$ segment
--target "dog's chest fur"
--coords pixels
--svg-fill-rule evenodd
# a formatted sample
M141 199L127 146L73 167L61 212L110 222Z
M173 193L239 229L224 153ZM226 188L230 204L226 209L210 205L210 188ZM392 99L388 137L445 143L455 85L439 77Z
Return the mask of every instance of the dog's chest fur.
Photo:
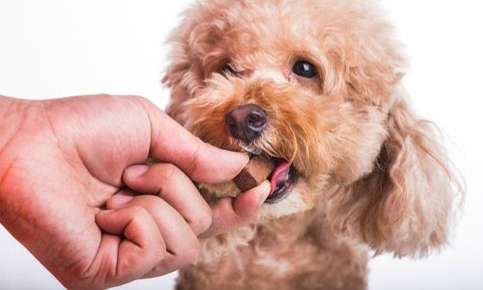
M334 235L330 230L324 218L320 219L320 214L313 210L280 219L271 223L245 229L247 235L253 235L253 239L246 246L242 246L230 253L207 262L203 262L181 271L177 290L184 290L238 290L251 289L302 290L306 289L329 290L353 290L366 289L366 284L368 253L367 248L356 243ZM219 243L223 242L224 237L219 237Z

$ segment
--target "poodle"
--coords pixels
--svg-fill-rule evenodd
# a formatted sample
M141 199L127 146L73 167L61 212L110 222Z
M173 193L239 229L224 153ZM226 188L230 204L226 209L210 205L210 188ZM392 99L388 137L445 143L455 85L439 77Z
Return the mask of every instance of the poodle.
M398 257L419 257L442 248L448 241L462 192L440 140L438 132L431 123L418 117L412 109L401 83L407 64L400 45L393 37L393 30L375 0L200 0L187 11L181 25L170 38L173 53L163 82L171 89L172 97L167 112L202 140L224 149L244 152L271 160L275 167L271 176L272 192L256 220L242 228L202 241L202 253L197 263L181 271L177 286L179 290L255 289L300 290L367 289L368 258L376 254L391 253ZM232 183L217 185L199 185L207 200L237 194Z

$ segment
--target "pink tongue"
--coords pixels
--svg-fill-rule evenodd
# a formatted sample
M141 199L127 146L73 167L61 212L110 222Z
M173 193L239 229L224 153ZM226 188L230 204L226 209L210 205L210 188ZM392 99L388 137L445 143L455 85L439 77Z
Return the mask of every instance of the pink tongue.
M270 181L271 183L271 193L269 194L273 194L277 188L277 184L285 182L289 179L290 164L289 162L285 160L281 160L276 166L271 175Z

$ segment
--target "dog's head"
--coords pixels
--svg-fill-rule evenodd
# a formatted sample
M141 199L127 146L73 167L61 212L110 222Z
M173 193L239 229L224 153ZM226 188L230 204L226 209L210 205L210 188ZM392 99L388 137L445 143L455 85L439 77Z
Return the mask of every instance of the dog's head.
M265 210L273 214L290 213L322 202L334 228L359 237L380 250L389 249L404 254L408 243L410 250L444 242L451 205L453 188L446 162L427 124L417 119L409 109L400 88L405 63L397 43L392 38L392 30L372 1L332 0L275 0L253 1L210 0L201 2L187 12L182 25L172 36L173 55L165 80L172 90L172 102L168 110L170 114L203 140L222 148L270 156L280 165L291 164L280 191L274 198L278 203L267 206ZM400 235L400 239L414 239L402 234L410 231L426 235L423 239L391 242Z

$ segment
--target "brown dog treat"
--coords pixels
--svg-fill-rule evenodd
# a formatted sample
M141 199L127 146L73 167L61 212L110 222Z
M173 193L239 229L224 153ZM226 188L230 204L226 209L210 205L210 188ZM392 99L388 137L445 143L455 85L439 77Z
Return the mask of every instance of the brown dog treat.
M256 187L269 177L269 176L273 170L274 166L273 162L264 158L256 157L251 159L245 168L241 171L239 175L234 178L233 180L237 187L243 192L245 192Z

